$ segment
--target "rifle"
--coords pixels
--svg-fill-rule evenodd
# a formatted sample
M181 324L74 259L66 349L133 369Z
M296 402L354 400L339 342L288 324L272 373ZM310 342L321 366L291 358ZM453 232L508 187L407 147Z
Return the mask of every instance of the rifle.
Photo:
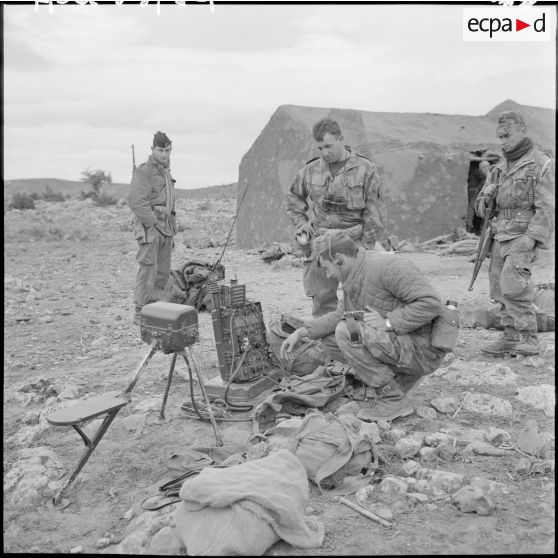
M133 165L133 171L137 170L136 169L135 154L134 150L134 146L132 143L131 147L132 151Z
M491 226L495 211L495 199L492 198L485 215L482 227L477 250L474 262L474 267L470 284L468 288L469 292L473 290L473 285L480 270L482 263L491 249L493 237L492 238Z

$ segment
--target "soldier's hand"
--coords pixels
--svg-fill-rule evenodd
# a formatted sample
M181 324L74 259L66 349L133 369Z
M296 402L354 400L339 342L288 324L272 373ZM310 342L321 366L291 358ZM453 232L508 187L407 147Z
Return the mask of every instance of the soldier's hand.
M312 224L309 222L305 222L298 227L296 231L296 235L300 235L301 233L305 233L309 236L313 235L313 231Z
M376 330L381 331L387 331L386 319L381 316L378 311L369 306L365 306L365 311L363 315L363 322L368 326Z
M478 199L476 206L476 213L480 218L484 219L486 215L487 211L486 200L487 199L483 198L479 200Z
M290 363L294 359L292 352L299 340L302 336L302 329L304 328L299 328L289 335L283 342L281 346L280 353L280 358Z

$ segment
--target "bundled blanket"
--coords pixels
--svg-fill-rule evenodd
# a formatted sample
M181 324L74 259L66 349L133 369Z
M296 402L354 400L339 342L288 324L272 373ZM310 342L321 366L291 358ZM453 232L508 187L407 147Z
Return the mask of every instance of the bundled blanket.
M184 482L180 491L181 502L176 513L176 532L183 542L189 555L261 555L272 545L281 539L296 547L309 548L321 546L324 536L324 526L314 518L305 518L303 513L308 497L308 482L306 472L300 461L289 450L281 449L266 457L221 469L203 469L199 475Z

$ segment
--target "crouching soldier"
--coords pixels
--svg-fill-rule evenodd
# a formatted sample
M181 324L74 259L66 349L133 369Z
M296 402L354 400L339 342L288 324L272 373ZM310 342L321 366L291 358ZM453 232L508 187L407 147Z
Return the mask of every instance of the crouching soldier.
M551 246L554 226L555 190L554 166L550 157L538 150L527 135L526 124L521 114L513 111L504 111L499 115L496 134L502 145L504 160L491 169L476 201L476 213L484 219L488 207L493 207L495 215L491 225L494 238L492 246L489 270L490 297L500 304L501 319L505 328L502 336L494 342L487 344L480 349L486 354L500 356L510 352L526 355L538 354L536 311L534 305L534 289L531 277L531 267L536 258L538 249L547 249Z
M151 156L134 171L128 199L129 206L134 215L134 231L138 246L136 260L139 266L136 278L134 297L135 310L134 325L140 325L140 311L145 304L162 300L169 301L171 296L170 272L173 237L176 232L174 181L170 172L170 156L172 149L171 141L163 132L158 132L154 135Z
M407 394L419 384L422 377L431 373L438 368L446 352L431 346L432 321L441 313L442 303L436 291L412 263L385 253L370 251L358 246L343 230L330 230L314 240L313 248L317 258L317 265L324 268L327 276L341 282L342 293L336 310L307 321L284 341L281 348L281 357L289 360L293 349L301 338L321 339L329 358L349 364L358 378L375 392L375 396L357 415L365 421L390 420L413 413L413 405ZM350 312L363 311L362 318L355 321Z

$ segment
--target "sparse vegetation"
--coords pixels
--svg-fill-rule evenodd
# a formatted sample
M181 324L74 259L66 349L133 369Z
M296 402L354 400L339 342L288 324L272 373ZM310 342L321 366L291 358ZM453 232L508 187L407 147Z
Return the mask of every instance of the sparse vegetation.
M25 193L14 193L11 201L9 205L9 209L17 209L22 210L31 209L35 209L35 203L33 197Z
M62 202L66 200L65 196L60 192L56 192L51 189L50 185L47 184L45 190L44 194L39 194L39 198L45 200L43 201Z
M89 168L82 172L82 176L81 181L88 183L92 186L93 191L99 195L103 183L112 183L112 179L111 174L101 169L93 170Z

